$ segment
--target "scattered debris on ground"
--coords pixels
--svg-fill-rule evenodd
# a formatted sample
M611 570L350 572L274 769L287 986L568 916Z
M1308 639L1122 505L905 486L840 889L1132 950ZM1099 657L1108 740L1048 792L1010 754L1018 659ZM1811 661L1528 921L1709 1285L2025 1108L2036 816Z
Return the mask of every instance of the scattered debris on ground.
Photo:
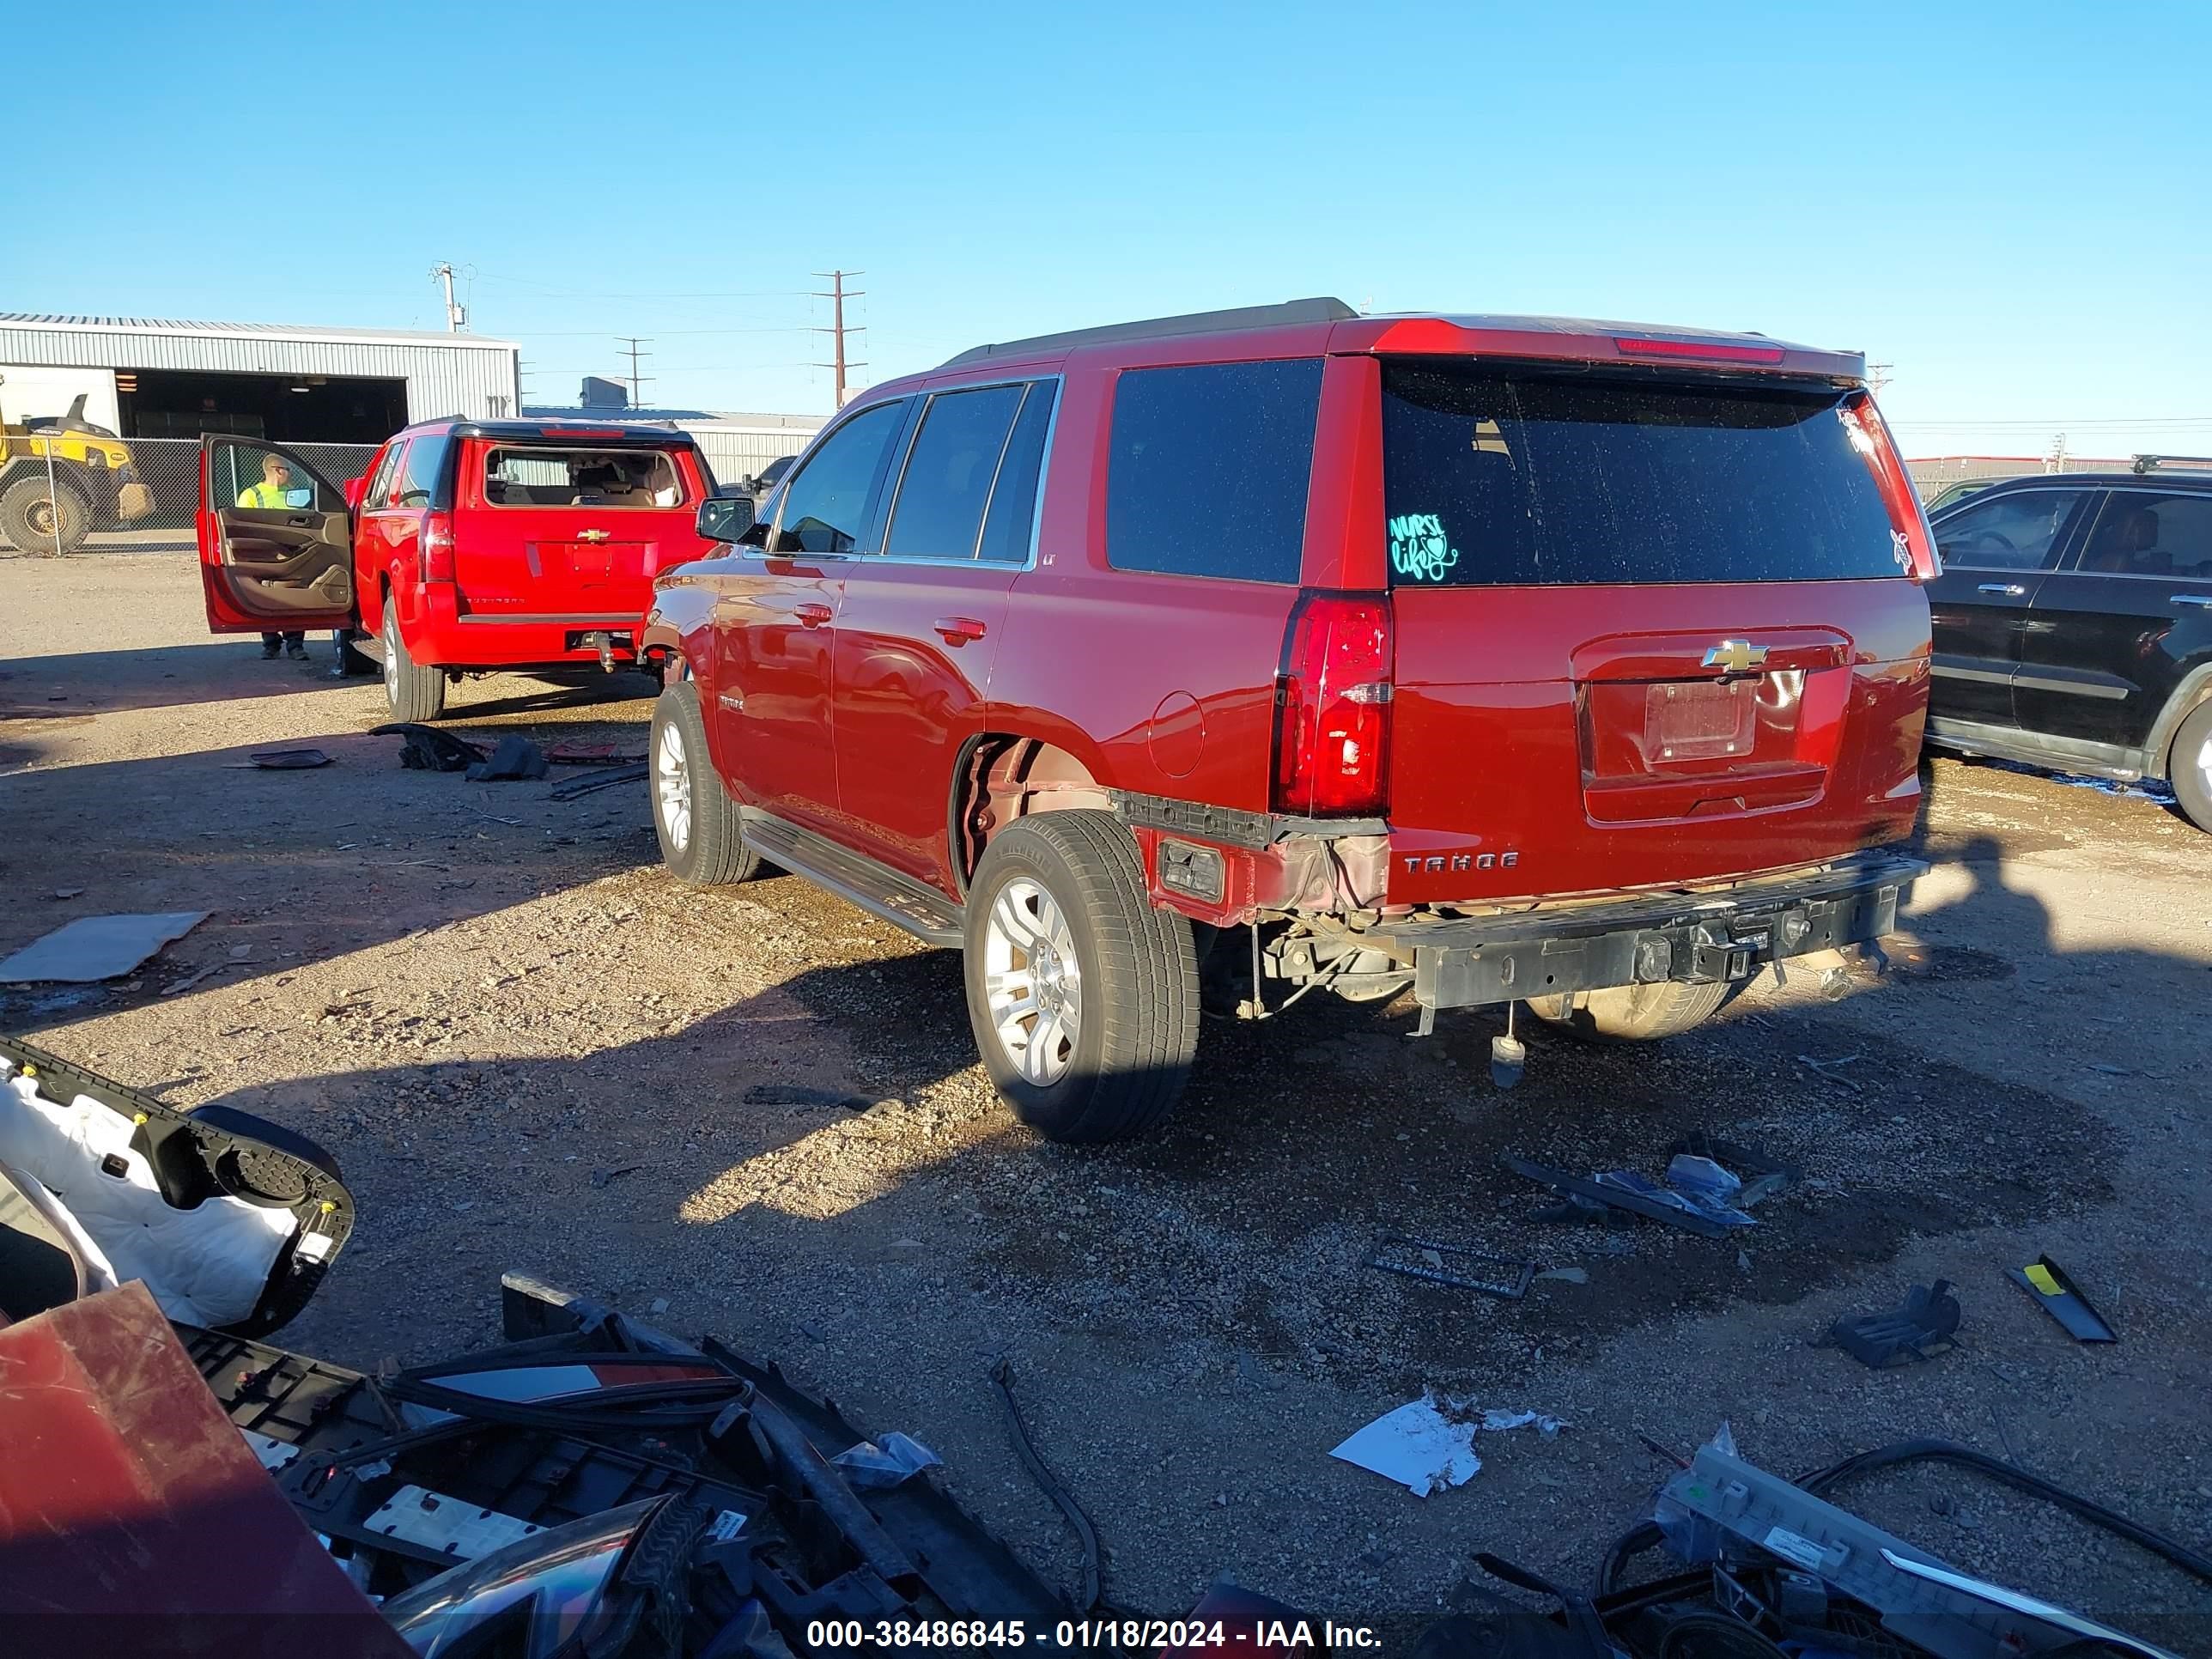
M502 737L487 758L465 769L465 778L472 782L532 781L546 776L549 763L543 750L533 740L515 733Z
M1370 1268L1443 1286L1472 1290L1507 1301L1524 1297L1538 1267L1534 1261L1502 1255L1474 1248L1387 1231L1380 1235L1365 1263ZM1455 1271L1455 1264L1482 1264L1501 1271L1481 1273Z
M1852 1358L1877 1370L1931 1358L1949 1351L1962 1319L1962 1310L1948 1281L1937 1279L1931 1285L1912 1285L1901 1306L1891 1311L1840 1316L1831 1328L1830 1339Z
M225 763L228 769L313 770L333 763L333 757L322 750L314 747L251 752L244 763Z
M2010 1274L2069 1335L2082 1343L2108 1343L2118 1341L2118 1334L2060 1266L2046 1254Z
M0 962L0 984L51 982L88 983L125 976L207 919L208 911L118 914L78 918L39 938Z
M371 727L371 735L398 735L404 738L399 757L403 769L438 772L459 772L486 761L486 752L481 746L442 729L416 722L397 722Z

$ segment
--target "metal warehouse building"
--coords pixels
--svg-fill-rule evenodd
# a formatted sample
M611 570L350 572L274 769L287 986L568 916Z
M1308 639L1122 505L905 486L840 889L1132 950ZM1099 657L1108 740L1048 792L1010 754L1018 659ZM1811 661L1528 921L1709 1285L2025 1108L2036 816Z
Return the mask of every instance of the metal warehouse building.
M196 439L206 430L294 443L375 444L410 421L453 415L482 418L515 415L519 407L518 345L465 334L0 313L0 411L10 423L65 414L79 395L85 398L82 418L128 439Z

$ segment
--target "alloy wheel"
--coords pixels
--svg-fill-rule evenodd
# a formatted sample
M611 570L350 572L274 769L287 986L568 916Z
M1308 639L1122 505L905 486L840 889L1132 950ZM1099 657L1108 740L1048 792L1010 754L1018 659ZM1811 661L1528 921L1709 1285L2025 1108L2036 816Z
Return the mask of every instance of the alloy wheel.
M1049 1085L1066 1075L1073 1060L1081 1019L1080 969L1067 917L1040 883L1018 877L1001 889L988 914L984 942L984 983L992 1028L1006 1057L1022 1078L1034 1085Z
M670 845L679 851L687 847L692 818L692 791L683 736L680 728L672 721L664 722L655 755L654 786L657 809Z

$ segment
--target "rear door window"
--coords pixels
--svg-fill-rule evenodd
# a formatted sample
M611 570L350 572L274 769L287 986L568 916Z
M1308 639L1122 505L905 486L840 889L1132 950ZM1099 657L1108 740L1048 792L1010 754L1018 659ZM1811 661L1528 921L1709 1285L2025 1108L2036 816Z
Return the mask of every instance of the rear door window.
M404 462L394 505L403 507L445 509L450 507L452 492L447 460L454 443L448 434L420 434L410 441Z
M1120 374L1115 387L1108 484L1108 563L1119 569L1288 583L1298 580L1322 366L1316 358L1129 370Z
M2151 577L2186 577L2192 580L2212 577L2212 494L2158 494L2136 489L2115 489L2108 496L2082 552L2078 568L2084 572Z
M675 508L686 504L681 476L670 453L656 450L528 446L493 447L485 452L483 485L485 501L492 506L524 507L572 506L598 508Z
M963 560L975 559L988 499L1024 389L1019 384L939 393L930 398L908 453L885 538L884 553L896 556Z
M1386 362L1382 368L1385 494L1392 579L1400 586L1750 582L1901 576L1907 567L1871 470L1852 445L1836 390L1497 371L1458 363Z
M1058 382L1038 382L1030 385L1001 461L978 552L981 561L1010 564L1025 563L1031 551L1041 473L1058 390Z
M856 414L830 434L782 489L783 500L772 550L780 553L845 554L857 550L866 533L867 512L892 441L902 428L909 404L896 399Z
M2031 571L2049 569L2056 563L2067 527L2087 492L2080 489L2052 489L2013 492L1976 502L1946 515L1935 528L1939 553L1946 568Z

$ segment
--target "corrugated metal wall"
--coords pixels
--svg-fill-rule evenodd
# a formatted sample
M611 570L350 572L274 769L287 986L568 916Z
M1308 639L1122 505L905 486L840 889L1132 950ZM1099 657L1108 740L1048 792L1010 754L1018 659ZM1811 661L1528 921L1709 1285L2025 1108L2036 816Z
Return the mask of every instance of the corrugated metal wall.
M702 426L689 428L719 483L731 483L756 474L769 462L781 456L798 454L815 435L812 430L793 428L731 428Z
M517 348L505 344L405 344L356 340L274 337L248 332L196 334L33 327L0 324L0 364L252 374L382 377L404 380L410 421L454 414L479 419L514 416L518 408Z

